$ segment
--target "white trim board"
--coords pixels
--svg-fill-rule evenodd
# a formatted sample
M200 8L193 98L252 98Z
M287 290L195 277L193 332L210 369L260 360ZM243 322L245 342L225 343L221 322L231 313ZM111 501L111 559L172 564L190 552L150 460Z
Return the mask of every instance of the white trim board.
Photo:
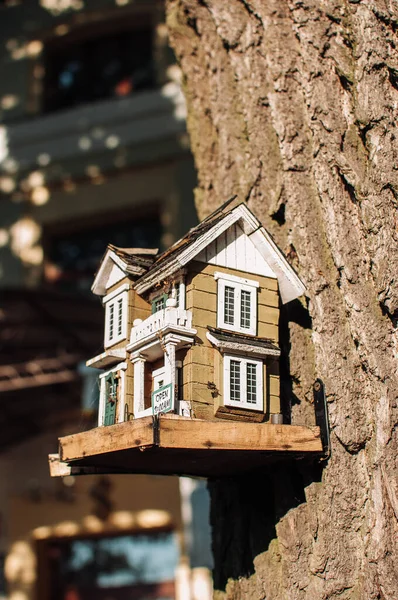
M103 368L111 364L117 360L124 359L126 358L126 348L117 349L113 349L107 350L100 354L86 361L86 366L96 368Z
M92 292L97 295L104 296L106 293L107 283L109 279L111 273L115 264L127 276L126 268L126 264L109 248L108 248L103 259L102 260L98 271L96 275L93 283L91 289Z
M252 287L259 288L259 282L255 280L245 278L233 275L229 273L218 272L214 272L214 277L216 280L221 279L232 282L237 284L250 286Z
M109 283L109 281L112 276L112 272L115 266L119 268L124 277L131 276L137 277L142 276L146 269L143 267L125 263L112 249L108 247L102 260L101 261L99 269L94 279L91 290L94 294L102 296L106 294L107 288L114 284L116 282ZM146 255L150 254L154 255L156 249L150 249L146 250L137 248L137 253ZM119 273L119 282L122 278Z
M131 288L129 283L125 283L120 286L113 291L106 295L102 297L102 303L105 304L123 292L127 291Z

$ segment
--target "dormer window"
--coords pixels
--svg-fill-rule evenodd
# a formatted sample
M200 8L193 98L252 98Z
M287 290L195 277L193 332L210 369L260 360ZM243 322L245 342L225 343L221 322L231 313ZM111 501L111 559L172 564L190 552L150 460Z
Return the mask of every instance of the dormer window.
M119 289L109 294L104 298L105 310L105 348L109 347L127 338L127 310L128 306L127 297L127 289L123 289L122 291Z
M253 335L257 334L257 290L260 284L256 281L239 277L226 273L216 272L214 276L218 282L217 297L218 295L217 308L217 326L222 329Z

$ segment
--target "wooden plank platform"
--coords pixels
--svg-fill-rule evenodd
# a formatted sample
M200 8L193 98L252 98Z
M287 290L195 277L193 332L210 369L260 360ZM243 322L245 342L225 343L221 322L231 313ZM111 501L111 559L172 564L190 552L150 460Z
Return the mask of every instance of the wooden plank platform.
M53 477L69 474L104 473L133 473L189 475L207 477L227 476L255 469L267 464L288 458L316 457L322 455L323 450L318 427L256 423L245 423L225 420L213 421L186 418L175 415L162 415L157 419L147 417L111 426L103 427L64 437L59 439L59 455L50 455L50 470Z

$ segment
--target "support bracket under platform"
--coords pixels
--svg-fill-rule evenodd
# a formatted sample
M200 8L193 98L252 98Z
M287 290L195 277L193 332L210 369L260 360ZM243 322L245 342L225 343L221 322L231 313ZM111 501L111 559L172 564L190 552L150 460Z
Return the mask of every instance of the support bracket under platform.
M93 473L135 473L213 477L228 476L257 469L262 466L288 458L319 457L323 452L319 427L240 422L223 420L213 421L187 418L176 415L159 415L156 421L150 416L119 424L101 427L64 437L59 439L59 457L51 454L50 469L53 476Z

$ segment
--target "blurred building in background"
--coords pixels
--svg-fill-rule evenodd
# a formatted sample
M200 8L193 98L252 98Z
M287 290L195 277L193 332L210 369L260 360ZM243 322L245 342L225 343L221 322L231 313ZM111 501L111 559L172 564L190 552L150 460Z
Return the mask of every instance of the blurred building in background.
M193 200L195 172L185 125L185 104L180 85L181 74L169 46L162 1L153 0L1 0L0 5L0 533L0 596L16 600L82 600L108 598L210 598L208 500L204 483L172 478L125 476L49 479L46 454L56 451L56 438L94 424L97 398L96 373L85 369L84 360L97 353L102 344L103 311L89 291L97 265L108 243L123 247L167 247L197 222Z

